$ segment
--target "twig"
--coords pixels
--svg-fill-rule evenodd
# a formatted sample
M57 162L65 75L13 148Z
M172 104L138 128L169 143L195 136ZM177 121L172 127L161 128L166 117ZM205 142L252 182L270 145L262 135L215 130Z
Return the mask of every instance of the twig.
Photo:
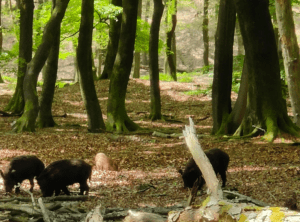
M46 211L45 207L43 203L42 198L39 198L38 201L39 204L42 212L44 221L47 222L51 222L51 221Z

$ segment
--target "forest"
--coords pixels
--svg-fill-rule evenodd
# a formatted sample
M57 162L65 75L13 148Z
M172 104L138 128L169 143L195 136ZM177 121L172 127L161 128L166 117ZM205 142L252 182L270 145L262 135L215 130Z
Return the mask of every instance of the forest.
M300 2L296 0L152 0L29 0L5 0L0 2L0 221L198 221L199 217L206 221L262 221L258 218L266 217L271 221L288 221L293 213L295 221L299 221L297 203L300 175L300 114L300 68L298 39ZM209 219L207 212L213 212L214 217Z

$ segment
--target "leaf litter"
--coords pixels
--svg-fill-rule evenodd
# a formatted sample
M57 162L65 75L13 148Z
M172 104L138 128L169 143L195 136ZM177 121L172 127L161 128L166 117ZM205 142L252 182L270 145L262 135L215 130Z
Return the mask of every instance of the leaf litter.
M284 134L272 143L265 142L259 137L248 139L230 140L211 136L212 122L211 96L207 95L187 95L182 92L192 90L200 83L195 81L191 83L160 82L162 107L162 113L168 121L161 120L153 122L148 119L150 107L150 89L148 80L130 79L126 96L126 109L130 118L147 131L140 131L130 134L115 134L107 133L93 134L87 132L86 114L78 83L56 90L53 105L54 120L59 125L53 128L39 129L34 133L28 133L16 134L10 133L10 124L18 117L0 117L0 170L4 168L14 156L32 154L36 155L47 165L56 160L72 158L81 158L94 166L94 156L100 152L104 153L119 164L119 171L104 171L93 169L92 178L89 182L90 188L90 195L96 198L84 204L91 209L99 202L106 207L113 207L134 208L146 206L168 206L178 204L185 204L188 197L188 190L183 189L183 183L177 169L184 166L191 156L182 138L166 138L153 136L149 131L157 131L167 133L181 133L184 126L188 124L188 117L191 116L194 120L202 148L205 150L217 147L228 153L230 157L226 189L236 190L240 193L273 205L282 206L293 190L299 196L300 180L300 150L298 146L291 146L297 139ZM104 80L95 82L98 97L102 111L104 120L106 120L106 115L109 81ZM4 109L13 94L0 93L0 110ZM2 178L0 178L0 199L5 197ZM41 195L36 182L33 193L37 197ZM74 193L78 192L78 183L70 187ZM24 180L22 187L29 189L29 182ZM140 186L150 184L149 189L139 190ZM67 118L58 117L67 113ZM21 195L28 196L28 194L21 191ZM200 203L203 197L196 200ZM236 98L234 92L232 98Z

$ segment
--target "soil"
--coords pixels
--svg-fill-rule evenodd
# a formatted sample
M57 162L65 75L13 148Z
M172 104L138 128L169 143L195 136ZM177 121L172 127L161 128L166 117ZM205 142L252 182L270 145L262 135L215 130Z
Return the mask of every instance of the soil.
M240 193L276 206L283 206L285 201L291 197L290 192L299 190L300 171L299 167L300 159L300 151L298 147L291 144L298 140L283 134L272 143L265 142L260 137L234 140L227 137L215 137L210 135L212 127L212 118L211 97L207 95L198 95L190 96L183 93L200 87L205 88L210 84L211 76L202 76L194 79L192 83L160 82L162 107L162 113L168 120L151 122L148 118L150 107L148 80L130 79L126 99L126 107L129 117L144 129L130 134L116 134L108 133L93 134L87 132L87 119L78 84L68 85L61 89L57 88L53 104L53 115L60 116L66 113L67 117L55 117L56 127L43 129L39 129L34 133L26 133L18 134L10 133L11 123L18 117L0 117L0 170L4 168L14 156L29 154L36 155L47 165L56 160L71 158L81 158L94 166L94 158L97 153L104 153L119 164L119 171L103 171L94 169L90 183L90 194L94 199L82 204L89 209L100 203L106 207L114 207L135 208L145 206L168 206L178 204L185 204L189 193L183 186L182 178L176 169L184 167L187 161L191 156L182 138L165 138L153 136L148 130L169 133L181 133L188 121L188 117L193 117L201 145L204 150L216 147L228 152L230 159L226 189L236 190ZM104 121L106 119L106 111L109 81L105 80L95 82L99 101L102 109ZM6 82L0 85L0 111L4 108L13 94ZM5 197L2 177L0 179L0 198ZM150 189L140 192L139 187L144 184L151 184ZM34 196L39 197L41 193L37 184L34 186ZM78 192L78 183L70 187L75 196ZM29 189L29 181L24 181L22 185L23 189ZM203 191L195 203L200 203L205 196ZM29 196L26 192L22 191L20 196Z

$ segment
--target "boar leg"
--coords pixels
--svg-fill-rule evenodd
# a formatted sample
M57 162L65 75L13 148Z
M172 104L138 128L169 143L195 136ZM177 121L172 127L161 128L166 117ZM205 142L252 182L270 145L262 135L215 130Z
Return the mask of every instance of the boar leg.
M34 183L33 178L29 178L30 184L31 185L30 190L31 194L33 191Z
M80 195L83 195L84 191L86 191L86 195L88 195L89 191L89 187L87 183L87 181L86 181L82 183L80 183Z
M64 186L61 188L63 192L67 195L70 195L70 193L67 187L65 186Z

